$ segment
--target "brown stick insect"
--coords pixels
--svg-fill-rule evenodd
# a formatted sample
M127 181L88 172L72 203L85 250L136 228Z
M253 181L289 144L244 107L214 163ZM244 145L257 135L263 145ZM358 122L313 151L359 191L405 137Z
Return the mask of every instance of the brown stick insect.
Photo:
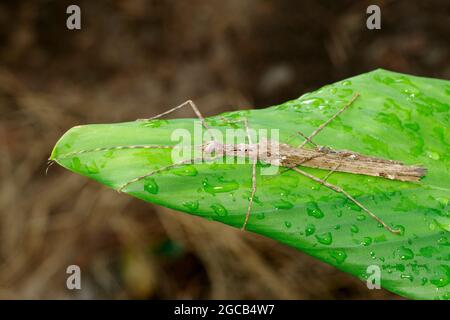
M285 168L285 170L292 170L334 191L343 195L384 227L388 231L395 234L399 234L400 230L392 228L342 188L326 181L335 172L341 172L373 176L394 180L414 182L420 180L426 173L426 169L420 166L406 165L401 162L363 155L352 151L342 150L336 150L318 145L311 140L331 122L349 107L350 107L360 94L355 94L352 99L330 118L322 124L308 136L300 132L296 132L305 139L297 148L285 143L277 143L273 149L274 141L267 141L253 142L250 132L247 118L238 121L243 122L246 130L248 143L240 144L223 144L213 139L197 147L201 148L201 158L190 159L171 164L157 169L128 181L118 188L119 193L130 185L155 174L175 167L189 164L198 161L208 162L225 157L245 157L251 161L252 167L252 189L244 222L241 229L245 230L250 216L256 191L256 166L258 162ZM61 157L70 157L82 153L102 151L129 149L150 149L155 148L166 149L173 148L173 146L150 145L136 145L134 146L119 146L78 151L66 154ZM138 121L150 121L171 113L186 106L190 106L199 119L206 130L210 129L204 118L193 101L189 100L180 105L158 115L147 119L142 119ZM329 170L324 178L317 177L299 168L301 166ZM314 148L305 148L306 144L311 144Z

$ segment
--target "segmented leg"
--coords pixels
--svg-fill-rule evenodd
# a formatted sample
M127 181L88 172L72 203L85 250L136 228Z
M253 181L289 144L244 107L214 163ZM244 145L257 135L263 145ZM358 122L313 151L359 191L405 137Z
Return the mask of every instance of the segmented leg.
M332 168L322 180L325 181L339 168L342 163L342 160Z
M394 229L389 226L382 220L359 202L355 199L347 192L341 188L327 182L308 173L296 167L291 168L297 172L309 178L314 181L327 187L335 191L336 192L343 194L345 196L351 201L363 210L370 216L378 222L387 230L392 233L396 234L400 234L400 230L396 229Z
M307 141L308 137L309 136L307 136L303 133L300 131L298 131L296 132L290 136L287 142L288 144L297 134L301 136L305 139L306 143L304 144L308 143L312 144L314 147L318 147L319 146L310 139L308 140Z
M246 215L244 223L242 227L241 226L241 230L245 230L250 216L254 198L256 191L256 173L257 155L252 155L248 154L252 160L252 189L250 197ZM245 117L244 122L250 146L252 144L253 144L249 130L248 123L247 119Z
M320 125L312 134L307 137L305 141L301 144L300 144L299 148L302 148L307 143L324 128L332 121L344 111L351 105L352 105L355 100L359 97L359 93L356 93L348 103L337 112L329 119Z
M138 121L147 121L156 119L173 112L186 106L190 106L193 110L202 123L202 124L206 129L210 129L209 128L205 121L203 116L195 104L192 100L187 100L181 104L171 109L150 118L144 119L138 119Z
M257 153L257 149L255 154L251 154L249 151L249 157L252 161L252 189L246 214L244 222L241 228L241 230L245 231L250 216L256 190L257 185L256 184L256 167L258 159ZM240 120L231 121L223 117L222 116L222 120L228 123L236 123L243 122L246 130L248 142L251 146L253 143L251 136L247 118Z
M203 158L205 157L199 158L189 159L176 163L156 169L144 175L135 178L125 183L116 190L119 192L123 192L121 191L130 185L148 177L160 172L180 166L192 163L196 163L198 161L213 161L217 159L221 158L224 156L223 154L208 158Z

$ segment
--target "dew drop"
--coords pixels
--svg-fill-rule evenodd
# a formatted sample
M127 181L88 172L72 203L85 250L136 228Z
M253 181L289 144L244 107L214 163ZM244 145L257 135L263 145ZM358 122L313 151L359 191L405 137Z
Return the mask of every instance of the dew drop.
M71 167L76 171L80 171L81 165L82 167L81 160L77 157L73 157L71 161Z
M406 247L402 246L396 250L396 256L399 256L401 260L410 260L414 258L414 254L412 250Z
M373 78L377 81L387 85L393 84L395 81L394 79L388 76L384 76L376 74Z
M440 237L437 242L438 242L439 245L449 246L450 244L448 241L447 237L443 236L444 237Z
M318 206L316 202L309 202L305 205L307 206L306 210L308 215L318 219L320 219L324 217L324 213L323 212Z
M431 246L427 246L419 249L419 251L420 255L427 258L431 258L436 251L438 251L435 247Z
M315 233L316 228L315 225L311 224L310 224L306 226L305 231L306 236L309 236Z
M315 97L306 100L304 100L300 103L310 105L314 107L317 107L324 103L324 100L321 98L313 98Z
M256 218L259 220L263 220L265 217L265 216L264 212L260 212L256 214Z
M364 246L369 246L372 242L372 238L368 237L364 237L360 244Z
M287 210L293 208L294 205L290 202L286 200L282 199L279 199L274 205L274 206L276 209L280 209Z
M196 176L198 173L197 169L193 166L191 165L187 165L185 166L184 166L172 169L171 172L176 175L181 176Z
M449 199L445 197L439 197L435 199L438 201L438 202L441 209L444 209L448 207L449 203Z
M330 252L330 256L335 260L337 264L341 264L347 259L347 255L345 251L340 249L335 249L337 250L331 250Z
M351 95L352 93L353 95L353 91L352 89L344 88L340 90L339 89L338 97L343 98L345 98Z
M205 178L202 183L205 191L211 194L222 193L233 191L238 189L239 185L236 181L232 180L228 181L221 177L221 178L217 179L217 182L213 183L209 182L208 178Z
M439 153L432 151L428 150L425 152L427 157L433 160L440 160L440 156Z
M228 211L227 210L222 204L216 203L217 204L212 204L210 207L212 208L216 215L218 215L220 217L224 217L228 215Z
M315 236L319 243L326 245L331 245L333 240L332 238L332 234L329 232L328 232L318 235Z
M197 201L189 201L183 202L183 204L182 205L190 211L188 212L196 212L198 210L199 206L199 201L195 200Z
M285 221L284 223L286 227L287 228L291 228L292 227L292 223L288 221Z
M432 284L439 288L444 287L450 283L450 266L446 265L439 265L434 271L435 276L430 281Z
M406 279L412 282L414 279L412 275L402 274L399 276L403 279Z
M396 230L399 230L399 233L397 233L401 236L403 236L405 233L405 227L402 225L397 225L393 228Z
M85 167L88 173L91 174L96 174L100 172L99 167L98 169L97 163L93 160L87 163L86 163Z
M342 82L343 87L344 86L348 86L352 85L352 82L350 80L346 80Z
M436 220L432 220L434 221L431 221L428 225L429 230L433 231L434 230L436 229L437 225Z
M145 178L144 183L144 190L149 193L153 194L157 194L159 191L159 187L155 180L152 178Z
M245 191L242 195L242 199L244 199L248 201L250 201L251 196L252 192L250 191ZM253 202L256 203L260 204L262 203L258 196L255 194L253 197Z
M377 243L383 242L387 241L386 237L383 233L383 235L378 236L374 238L374 241Z
M362 214L361 214L357 216L357 220L359 221L363 221L366 220L366 215Z

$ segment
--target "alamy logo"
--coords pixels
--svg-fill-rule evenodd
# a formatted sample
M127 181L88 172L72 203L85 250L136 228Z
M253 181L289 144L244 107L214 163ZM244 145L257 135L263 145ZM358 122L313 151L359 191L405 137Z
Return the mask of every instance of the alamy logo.
M67 289L72 290L80 290L81 288L81 270L79 266L77 265L69 265L66 270L66 273L71 275L67 277L66 284Z
M80 30L81 28L81 10L79 6L77 5L71 5L67 7L66 12L66 13L71 15L66 19L66 27L70 30Z
M179 143L172 150L171 159L173 163L194 164L198 163L213 162L216 164L247 164L252 162L252 159L258 159L267 165L261 168L261 175L272 175L277 174L280 166L279 143L279 129L273 129L270 130L262 129L255 130L250 128L244 129L232 129L228 128L223 131L214 129L203 130L201 123L197 121L194 125L193 135L188 129L177 129L172 132L171 140Z
M367 285L368 289L372 290L375 289L381 289L381 271L379 266L375 265L371 265L367 267L366 272L368 275L367 281Z
M371 15L367 18L366 23L366 25L369 30L380 29L381 29L381 10L379 6L377 5L371 5L367 7L366 13Z

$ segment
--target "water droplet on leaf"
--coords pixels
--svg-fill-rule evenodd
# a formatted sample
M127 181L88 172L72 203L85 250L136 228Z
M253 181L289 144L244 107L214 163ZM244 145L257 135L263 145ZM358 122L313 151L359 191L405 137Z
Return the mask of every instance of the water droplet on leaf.
M372 238L368 237L364 237L362 241L361 240L361 245L365 246L369 246L372 242Z
M228 215L228 212L226 208L221 204L217 203L218 204L212 204L210 207L212 208L216 215L218 215L220 217L224 217Z
M144 190L149 193L153 194L157 194L159 191L159 187L156 182L153 178L145 178L144 183Z
M324 217L324 213L322 211L318 206L316 202L309 202L305 205L307 206L306 210L308 215L318 219L320 219Z
M294 205L290 202L286 200L282 199L279 199L274 205L275 208L278 209L283 209L285 210L293 208Z
M306 236L310 236L310 235L314 234L314 233L316 229L315 225L311 224L310 224L306 226L305 231Z
M326 245L331 245L333 240L332 238L332 234L329 232L324 233L319 235L316 235L316 239L317 239L319 243Z
M183 204L182 205L188 209L190 213L191 212L196 212L199 207L199 201L195 200L197 201L189 201L183 202Z
M410 260L414 258L414 254L412 250L406 247L402 246L396 250L396 256L400 257L400 259L405 260Z
M238 189L239 185L236 181L232 180L228 181L223 178L221 178L217 179L217 182L213 183L209 182L208 178L205 178L202 183L203 183L203 187L205 191L211 194L221 193L233 191Z
M347 255L345 251L340 249L336 249L338 250L331 250L330 252L330 256L335 259L337 264L341 264L347 259Z
M171 172L172 173L179 176L196 176L198 173L197 168L196 170L195 166L190 165L186 165L184 166L172 169Z

